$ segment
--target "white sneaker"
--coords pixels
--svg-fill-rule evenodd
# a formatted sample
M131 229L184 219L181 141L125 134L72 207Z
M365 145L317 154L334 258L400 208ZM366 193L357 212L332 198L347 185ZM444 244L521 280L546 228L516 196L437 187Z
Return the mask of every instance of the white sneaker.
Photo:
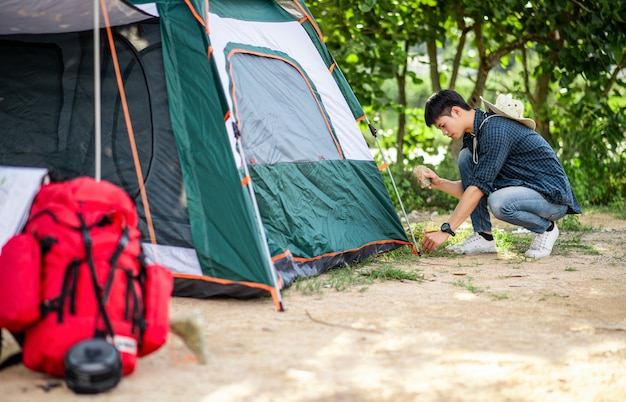
M534 258L541 258L546 257L550 255L553 247L559 234L559 230L555 222L554 227L552 231L545 231L544 233L536 235L528 250L525 254L527 257Z
M469 237L462 243L446 247L446 250L451 251L457 254L465 254L470 255L474 254L497 253L495 240L490 241L485 239L478 233L474 233L473 235Z

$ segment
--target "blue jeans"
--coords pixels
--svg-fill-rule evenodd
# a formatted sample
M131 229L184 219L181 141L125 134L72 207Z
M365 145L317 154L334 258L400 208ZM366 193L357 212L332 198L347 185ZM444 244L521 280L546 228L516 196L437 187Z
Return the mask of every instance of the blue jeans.
M564 217L568 206L550 203L539 193L527 187L516 186L503 188L495 191L488 196L484 196L471 214L472 227L475 232L482 232L491 233L492 227L488 207L496 218L514 225L523 227L534 233L543 233L550 225L550 221L555 221ZM464 191L467 186L467 182L471 176L472 166L472 153L465 147L460 153L458 159L458 165Z

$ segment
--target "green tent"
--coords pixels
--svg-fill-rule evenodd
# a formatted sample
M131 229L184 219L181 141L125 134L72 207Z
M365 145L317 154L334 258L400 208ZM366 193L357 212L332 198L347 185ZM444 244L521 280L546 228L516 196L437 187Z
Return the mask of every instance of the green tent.
M156 244L145 244L145 254L174 271L176 295L202 298L223 295L246 298L270 293L281 309L280 290L298 278L319 274L331 268L410 244L357 122L366 116L325 45L313 17L302 1L238 0L168 0L134 5L118 0L107 0L101 24L109 22L111 30L100 29L100 42L93 39L93 5L76 0L10 0L0 12L0 165L45 167L60 178L94 175L97 163L101 164L101 178L123 186L136 200L144 234L150 232L147 222L152 222ZM94 105L94 53L100 57L100 105ZM94 110L101 110L101 134L97 134ZM137 174L132 145L137 152L141 175ZM148 202L145 206L140 191L143 186ZM126 109L132 123L127 125Z

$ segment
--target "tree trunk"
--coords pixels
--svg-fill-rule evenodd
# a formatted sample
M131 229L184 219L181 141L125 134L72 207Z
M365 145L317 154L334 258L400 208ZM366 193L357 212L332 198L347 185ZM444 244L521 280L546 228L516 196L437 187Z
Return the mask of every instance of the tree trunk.
M406 111L407 103L405 82L406 84L406 79L405 68L404 70L396 74L396 80L398 88L398 103L400 104L401 110L398 115L396 144L397 150L397 160L396 162L398 166L403 166L404 157L403 150L404 137L406 130Z
M488 65L487 61L486 61L481 54L480 62L480 66L477 72L476 80L474 88L470 97L466 100L472 108L481 107L480 102L480 97L484 92L487 78L492 66Z
M438 68L438 63L436 41L434 40L429 40L427 43L427 48L429 59L429 64L430 76L432 88L432 93L438 92L442 89L441 86Z
M546 103L550 90L549 85L553 74L546 72L537 81L534 93L532 107L535 119L537 125L536 130L541 136L545 138L548 143L552 145L552 140L550 130L550 121L548 117L541 113L541 109Z

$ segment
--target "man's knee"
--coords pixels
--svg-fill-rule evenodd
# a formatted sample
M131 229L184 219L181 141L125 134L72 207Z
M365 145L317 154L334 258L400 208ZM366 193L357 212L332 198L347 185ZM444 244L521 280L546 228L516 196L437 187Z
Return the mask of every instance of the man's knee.
M504 195L505 192L499 191L501 192L496 191L489 196L487 200L488 205L491 212L496 218L503 220L510 215L512 206L510 203L512 200Z

